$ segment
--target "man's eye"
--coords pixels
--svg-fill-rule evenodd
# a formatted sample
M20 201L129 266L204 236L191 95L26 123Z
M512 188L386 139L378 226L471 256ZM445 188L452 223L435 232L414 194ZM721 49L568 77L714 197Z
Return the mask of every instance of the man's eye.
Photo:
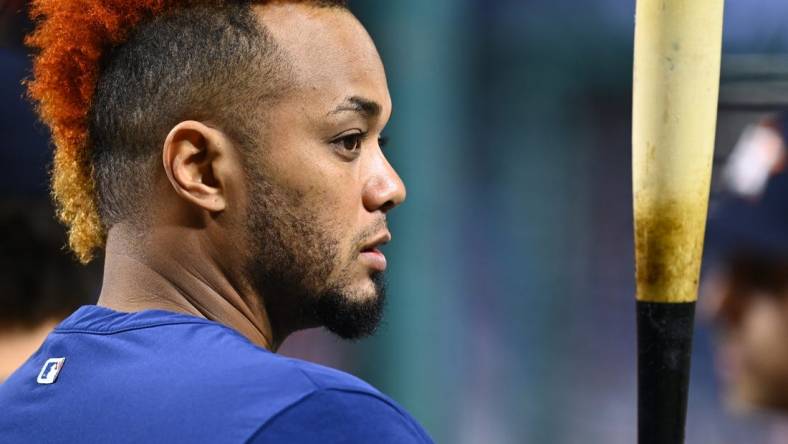
M360 150L364 134L360 133L356 133L341 137L337 139L332 143L341 148L349 152L354 153Z

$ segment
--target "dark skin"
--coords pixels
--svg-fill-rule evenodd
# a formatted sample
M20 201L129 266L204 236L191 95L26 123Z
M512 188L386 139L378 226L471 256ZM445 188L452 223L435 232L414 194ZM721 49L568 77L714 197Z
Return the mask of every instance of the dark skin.
M298 4L268 4L254 9L286 53L293 66L293 87L267 112L257 154L245 163L255 169L278 199L266 211L277 212L277 220L308 221L305 225L317 242L299 238L298 231L289 232L280 226L280 238L303 266L303 290L317 294L329 287L339 290L349 304L379 297L371 275L385 270L385 259L375 248L391 240L386 225L386 213L405 199L405 186L385 157L379 139L392 110L383 66L373 42L360 23L347 10ZM253 214L263 218L259 204L261 188L251 186L244 168L244 156L228 134L212 122L184 121L172 128L162 148L163 169L151 198L145 231L127 224L117 224L109 229L105 261L105 278L98 305L125 312L160 309L203 317L230 326L261 347L275 351L292 331L316 326L316 320L298 313L299 300L284 294L267 294L251 267L260 251L253 247L260 234L251 231L249 221ZM332 255L321 256L321 245L331 245ZM321 273L310 269L322 263Z

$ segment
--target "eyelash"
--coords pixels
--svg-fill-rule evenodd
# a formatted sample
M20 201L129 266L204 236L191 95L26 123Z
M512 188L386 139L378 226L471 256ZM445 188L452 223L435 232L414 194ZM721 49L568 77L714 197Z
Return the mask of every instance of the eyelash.
M331 143L338 146L343 150L354 153L360 150L361 143L366 139L368 133L364 132L360 133L355 133L346 135L333 140ZM388 143L389 139L385 136L381 136L378 140L379 147L384 148ZM352 148L348 148L347 142L353 142Z

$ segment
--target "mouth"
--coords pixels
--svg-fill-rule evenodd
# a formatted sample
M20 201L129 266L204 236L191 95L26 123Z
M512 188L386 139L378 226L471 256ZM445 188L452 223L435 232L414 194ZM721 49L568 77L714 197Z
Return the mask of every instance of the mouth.
M363 262L370 268L379 271L385 271L387 264L385 255L378 248L387 243L391 240L391 234L387 231L376 237L361 248L360 252L360 256Z

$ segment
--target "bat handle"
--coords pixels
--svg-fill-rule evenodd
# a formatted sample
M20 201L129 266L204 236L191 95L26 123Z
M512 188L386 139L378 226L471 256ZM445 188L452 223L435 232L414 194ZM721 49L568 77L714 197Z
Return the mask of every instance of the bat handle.
M695 302L677 303L664 303L637 301L638 369L638 444L684 444L691 351L695 306Z

